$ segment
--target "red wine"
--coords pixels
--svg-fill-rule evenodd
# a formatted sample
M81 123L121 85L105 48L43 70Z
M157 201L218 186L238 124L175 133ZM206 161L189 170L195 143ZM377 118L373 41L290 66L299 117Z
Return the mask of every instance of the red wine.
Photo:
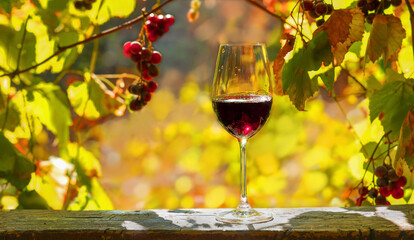
M213 107L220 123L230 134L237 138L248 138L257 133L266 121L269 115L272 103L272 99L270 96L260 95L237 95L235 96L226 96L213 99Z

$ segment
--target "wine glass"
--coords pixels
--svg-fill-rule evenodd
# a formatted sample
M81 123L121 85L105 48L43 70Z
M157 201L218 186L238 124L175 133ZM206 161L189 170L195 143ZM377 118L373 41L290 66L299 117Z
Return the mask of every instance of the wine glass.
M273 219L271 214L259 212L253 209L248 202L247 198L246 183L246 146L248 139L257 133L265 123L269 115L272 103L272 90L266 49L264 44L220 44L212 89L212 101L214 110L221 125L233 136L238 140L240 147L240 173L241 195L240 202L237 208L233 210L217 214L216 219L221 222L250 224L269 221Z

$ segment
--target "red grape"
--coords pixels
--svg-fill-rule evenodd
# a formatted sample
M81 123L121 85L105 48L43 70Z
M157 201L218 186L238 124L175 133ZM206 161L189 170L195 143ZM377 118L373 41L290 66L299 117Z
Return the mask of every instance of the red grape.
M386 205L387 201L385 197L381 195L379 195L375 200L376 205Z
M150 62L154 64L158 64L162 61L162 57L161 53L157 51L153 51L152 54L150 61Z
M142 58L143 61L147 61L151 59L151 56L152 54L150 50L144 47L143 46L141 54Z
M393 182L398 181L399 178L396 173L394 169L392 168L388 170L388 176L389 180Z
M404 190L401 188L399 188L395 190L392 194L392 195L395 199L399 199L403 197L404 195Z
M169 26L173 25L175 22L175 18L170 14L169 14L165 15L165 17L166 25Z
M123 53L125 57L130 57L131 55L130 51L131 43L129 40L128 42L126 42L123 46Z
M148 70L148 72L149 76L153 77L157 77L158 76L160 72L158 67L155 65L154 64L150 64Z
M137 111L141 109L142 109L142 105L140 101L137 99L135 99L131 101L129 105L130 109L133 111Z
M133 55L136 55L140 53L142 49L142 46L140 42L135 41L130 44L130 48L129 52Z
M376 167L374 171L374 173L378 178L382 178L386 176L388 172L386 167L382 165L377 167Z
M380 187L379 191L381 195L385 196L383 197L388 197L391 193L388 188L389 187Z
M407 181L407 179L403 176L401 176L397 181L398 186L400 187L404 187L406 185Z
M328 8L326 4L322 2L320 2L316 4L314 8L315 12L318 16L321 16L326 14L328 10Z
M153 13L152 13L148 16L148 20L154 23L156 23L158 18L157 19L157 15Z
M313 7L313 4L311 0L303 0L302 2L302 6L305 11L312 11Z
M155 81L151 81L149 82L148 83L148 84L144 86L144 90L148 92L152 93L156 91L158 87L158 85Z

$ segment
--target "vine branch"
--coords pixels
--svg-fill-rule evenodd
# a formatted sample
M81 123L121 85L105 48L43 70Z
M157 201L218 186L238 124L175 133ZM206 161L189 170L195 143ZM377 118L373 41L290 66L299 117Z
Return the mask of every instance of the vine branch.
M166 0L166 1L159 5L155 8L145 14L139 16L129 21L115 27L106 30L98 34L96 34L88 38L78 42L65 46L62 47L58 46L58 50L48 57L42 61L30 67L21 70L17 69L13 72L1 75L0 76L1 77L10 76L8 77L13 77L21 73L23 73L31 70L36 68L41 65L47 62L56 56L71 48L76 47L76 46L88 43L97 39L111 34L131 26L140 22L144 19L150 14L157 11L166 5L175 0Z

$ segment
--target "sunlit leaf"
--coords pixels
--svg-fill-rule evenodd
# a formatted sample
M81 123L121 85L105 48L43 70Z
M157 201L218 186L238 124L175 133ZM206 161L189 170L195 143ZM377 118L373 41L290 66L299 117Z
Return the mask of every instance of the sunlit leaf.
M77 114L86 118L90 120L94 120L111 114L117 114L118 111L123 105L118 98L113 97L113 95L100 80L92 77L89 81L85 81L83 82L77 81L72 84L68 87L68 97L72 106Z
M38 194L35 190L31 190L33 191L24 191L18 196L18 200L19 204L18 208L23 209L50 209L45 199Z
M364 22L365 22L364 14L362 12L359 8L352 8L346 9L334 10L330 18L320 27L316 30L314 34L316 34L321 31L324 31L328 33L328 39L330 43L332 52L335 60L335 65L340 65L349 49L353 43L363 40L362 39L365 28Z
M372 62L376 61L382 56L384 57L385 63L401 48L402 40L406 37L406 33L401 23L400 19L392 15L377 14L374 19L370 33L370 35L366 52L367 55Z
M402 124L408 113L412 108L414 104L414 93L413 88L414 82L411 78L404 81L398 80L386 83L380 90L372 94L369 99L370 119L372 121L379 116L385 132L391 131L390 136L393 140L394 139L398 138Z
M409 111L403 123L399 137L399 144L398 148L393 164L394 167L400 175L402 175L404 166L406 163L412 172L414 169L414 111Z
M88 13L92 21L99 23L97 24L102 24L108 21L110 18L115 17L125 18L127 17L134 11L136 2L135 0L123 0L121 5L118 0L99 0L92 4L93 8ZM102 3L102 7L99 11L99 8Z
M311 98L318 89L317 81L311 79L307 71L318 70L321 66L322 62L329 64L332 60L332 54L331 52L327 32L321 31L309 42L307 46L299 50L288 62L284 64L282 72L283 91L288 94L290 99L298 110L304 110L306 99Z
M69 127L72 123L70 109L69 104L64 93L60 88L60 87L51 83L41 83L35 86L33 91L27 92L33 94L33 99L28 98L28 105L34 109L33 114L52 132L56 135L58 140L61 153L65 154L66 149L69 138Z

